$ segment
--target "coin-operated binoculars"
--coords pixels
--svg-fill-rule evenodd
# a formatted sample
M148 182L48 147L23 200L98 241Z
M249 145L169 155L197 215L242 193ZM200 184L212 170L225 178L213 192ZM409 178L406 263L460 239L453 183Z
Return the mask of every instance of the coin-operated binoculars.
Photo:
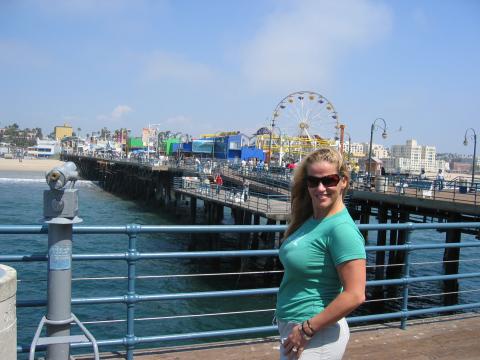
M72 237L73 224L83 222L78 216L78 190L73 188L78 177L76 165L72 162L67 162L63 166L54 168L46 173L46 181L51 190L44 190L44 219L48 226L48 274L47 315L42 317L32 342L30 349L29 360L34 360L36 345L47 345L46 360L68 360L70 356L70 343L92 343L95 359L99 359L98 347L95 339L92 335L71 311ZM82 331L82 335L70 335L70 323L78 325ZM47 337L40 337L44 325L46 325Z

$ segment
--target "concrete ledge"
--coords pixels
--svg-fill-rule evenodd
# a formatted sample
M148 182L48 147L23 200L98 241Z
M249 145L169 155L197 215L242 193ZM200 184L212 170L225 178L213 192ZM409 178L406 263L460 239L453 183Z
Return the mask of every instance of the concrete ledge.
M17 357L16 350L17 340L16 301L17 279L16 272L13 268L0 264L0 359L5 360L15 360Z

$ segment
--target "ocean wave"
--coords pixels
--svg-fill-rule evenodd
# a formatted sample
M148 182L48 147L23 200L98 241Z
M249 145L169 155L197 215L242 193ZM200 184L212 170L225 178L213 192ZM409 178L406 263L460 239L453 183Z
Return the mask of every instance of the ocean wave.
M46 180L43 178L0 178L0 183L6 183L10 184L19 183L45 183L46 186ZM75 182L75 186L99 187L99 181L79 180Z

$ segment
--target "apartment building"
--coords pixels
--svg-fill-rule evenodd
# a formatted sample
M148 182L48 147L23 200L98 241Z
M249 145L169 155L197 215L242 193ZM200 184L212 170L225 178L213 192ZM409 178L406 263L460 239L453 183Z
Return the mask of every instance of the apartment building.
M389 158L390 156L389 150L383 145L373 143L372 146L372 157L375 157L379 159ZM363 150L364 156L368 157L370 144L368 143L364 143L360 144L364 151Z
M348 141L345 141L343 145L343 149L344 153L348 153L349 149L351 154L354 157L362 157L366 156L368 151L368 147L366 148L365 149L364 145L365 144L352 142L350 145Z
M387 171L405 173L420 173L421 169L425 169L428 172L436 172L440 168L444 169L444 163L443 165L436 161L436 148L433 146L423 146L418 144L416 140L412 139L411 140L407 140L405 145L393 145L391 148L391 159L387 162L388 166Z

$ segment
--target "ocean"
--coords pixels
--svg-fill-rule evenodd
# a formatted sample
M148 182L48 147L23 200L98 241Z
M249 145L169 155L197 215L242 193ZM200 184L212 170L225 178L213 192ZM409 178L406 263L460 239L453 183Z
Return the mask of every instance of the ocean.
M267 325L271 324L275 302L275 296L255 296L230 298L182 300L140 303L136 306L135 336L170 334ZM167 293L235 289L242 285L237 275L203 276L199 273L214 273L197 261L172 259L142 260L137 263L137 276L146 277L137 281L137 293L142 294ZM79 191L79 215L83 220L82 225L122 225L134 223L148 225L175 225L186 223L186 217L177 217L167 210L149 209L136 202L118 197L104 191L93 182L80 180L75 184ZM0 225L42 224L43 191L48 189L42 174L36 173L0 173ZM117 279L128 275L125 261L74 261L73 269L72 297L118 296L127 293L127 279ZM122 304L73 306L73 312L99 340L123 337L126 331L126 306ZM46 299L47 262L27 263L7 263L17 270L19 279L17 300ZM129 238L125 235L74 235L73 253L125 253ZM141 235L138 239L138 251L143 252L187 251L193 241L202 241L201 235L193 239L187 235L161 234ZM0 254L44 254L47 250L47 235L0 235ZM412 276L442 274L443 250L430 250L413 253ZM18 309L18 344L29 344L37 326L46 309L42 307ZM442 295L423 297L425 293L442 294L442 282L415 284L411 286L412 309L442 303ZM467 279L460 282L460 303L474 302L478 297L478 279ZM476 264L480 257L480 248L461 250L460 272L475 271ZM414 243L444 242L444 234L432 230L413 233L412 239ZM387 309L399 309L399 299L388 302ZM371 232L369 244L374 246L377 232ZM472 235L462 235L462 241L476 241ZM229 212L225 210L225 223L232 223ZM273 279L271 285L263 283L259 287L279 286ZM202 205L199 201L198 217L202 218ZM247 314L227 314L244 310ZM371 252L368 259L374 261L375 254ZM365 313L368 306L358 312Z
M244 316L234 315L219 315L229 312L274 309L275 296L208 299L181 300L158 302L148 302L137 304L135 330L136 336L142 336L246 327L272 323L273 311L265 311ZM212 276L198 276L199 272L205 273L206 267L197 261L172 259L144 260L137 262L137 276L154 278L137 279L137 293L142 294L167 293L235 289L238 284L238 275ZM82 225L123 225L132 223L146 225L179 225L183 218L178 218L170 212L148 209L133 201L122 199L104 191L93 182L80 180L75 186L79 191L79 215L83 220ZM0 225L42 224L43 191L48 189L42 174L27 174L23 173L0 173ZM127 279L105 279L111 277L125 277L127 273L126 261L73 261L73 271L72 298L125 295L127 288ZM126 306L122 304L73 306L72 311L84 323L97 339L122 338L126 333ZM47 262L26 263L7 263L17 270L19 282L17 300L46 299ZM128 235L74 235L73 250L74 254L89 253L125 253L128 246ZM192 241L202 241L201 235L192 240L189 235L161 234L140 234L137 243L139 252L187 251ZM46 235L0 235L0 254L44 254L47 250L48 240ZM37 326L46 309L42 307L32 308L17 308L18 344L29 344ZM200 218L203 214L200 207L198 214ZM175 315L185 316L173 319Z

